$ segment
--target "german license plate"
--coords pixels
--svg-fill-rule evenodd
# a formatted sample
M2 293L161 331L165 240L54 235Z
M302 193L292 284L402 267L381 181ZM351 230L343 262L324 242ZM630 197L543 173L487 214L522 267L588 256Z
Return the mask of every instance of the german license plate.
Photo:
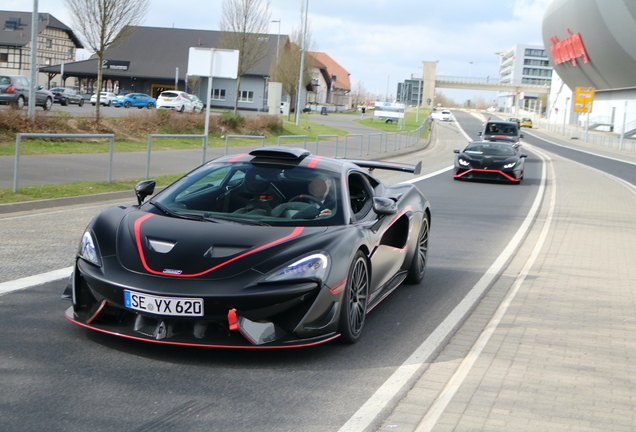
M169 316L203 316L203 299L199 298L185 298L157 296L141 293L125 290L124 293L124 302L126 307L135 310L155 314Z

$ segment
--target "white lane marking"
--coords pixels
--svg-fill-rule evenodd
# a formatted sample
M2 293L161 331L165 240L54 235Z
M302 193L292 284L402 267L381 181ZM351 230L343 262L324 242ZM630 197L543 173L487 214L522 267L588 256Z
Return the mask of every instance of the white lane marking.
M446 167L432 173L412 179L401 182L400 184L409 183L415 183L438 175L453 169L453 165Z
M414 432L428 432L432 431L440 417L463 383L468 374L476 362L500 323L536 260L545 242L553 217L556 204L556 177L553 164L549 164L552 182L552 188L548 212L544 225L537 241L528 259L499 307L473 346L447 384L417 427ZM539 151L535 151L543 161L543 170L542 177L545 179L546 161ZM551 160L546 154L545 159Z
M506 247L480 279L462 300L419 347L412 354L376 391L339 430L339 432L359 432L368 427L385 407L392 401L395 396L402 392L405 386L412 383L414 375L423 364L428 361L437 348L451 333L465 315L469 313L485 291L499 274L528 232L539 210L546 189L546 168L544 163L540 185L532 205L524 221Z
M551 141L545 138L540 137L530 132L526 131L526 133L536 138L549 143L553 145L557 146L582 153L599 157L614 161L622 162L627 164L636 165L636 163L615 158L594 153L590 151L581 150L576 148L568 147L568 146Z
M2 283L0 283L0 295L10 292L43 284L53 281L68 278L72 272L74 266L63 268L49 272Z

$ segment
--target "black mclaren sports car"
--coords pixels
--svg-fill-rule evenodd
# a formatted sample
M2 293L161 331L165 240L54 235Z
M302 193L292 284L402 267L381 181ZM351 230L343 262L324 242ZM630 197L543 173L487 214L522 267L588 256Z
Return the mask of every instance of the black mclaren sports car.
M418 173L419 166L381 162L334 159L313 155L301 148L265 147L245 154L222 157L206 163L146 201L154 193L155 181L141 181L135 188L139 205L113 207L102 212L91 221L82 237L74 270L63 296L73 301L65 316L78 325L109 334L158 343L215 347L270 348L309 346L338 338L352 344L362 333L366 314L404 281L418 284L425 274L431 216L429 203L416 187L408 183L388 187L367 173L376 168Z
M525 159L528 155L520 152L521 146L517 144L513 144L501 142L485 141L477 141L469 143L463 151L455 150L456 155L454 163L454 179L459 180L475 179L484 180L509 181L518 185L523 178Z

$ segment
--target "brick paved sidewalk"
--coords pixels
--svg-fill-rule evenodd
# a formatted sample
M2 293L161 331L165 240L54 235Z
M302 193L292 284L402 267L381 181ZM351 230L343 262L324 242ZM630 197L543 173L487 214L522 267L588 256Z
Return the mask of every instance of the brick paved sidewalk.
M550 179L542 211L522 248L504 273L438 357L432 362L415 385L378 430L404 431L631 431L636 429L636 330L636 190L619 183L602 173L556 156L551 156L556 178ZM439 417L427 428L422 420L441 394L499 305L530 255L547 217L547 205L552 192L556 192L556 204L546 240L537 259L489 341Z

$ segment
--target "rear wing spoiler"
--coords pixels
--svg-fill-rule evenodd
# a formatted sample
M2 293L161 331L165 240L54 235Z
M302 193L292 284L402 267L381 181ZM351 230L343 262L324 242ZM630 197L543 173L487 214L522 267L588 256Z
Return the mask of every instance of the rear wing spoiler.
M376 169L380 169L397 171L408 172L415 174L420 174L422 162L418 162L417 165L404 164L400 163L386 162L367 160L354 160L346 159L350 162L363 168L367 168L371 170Z

